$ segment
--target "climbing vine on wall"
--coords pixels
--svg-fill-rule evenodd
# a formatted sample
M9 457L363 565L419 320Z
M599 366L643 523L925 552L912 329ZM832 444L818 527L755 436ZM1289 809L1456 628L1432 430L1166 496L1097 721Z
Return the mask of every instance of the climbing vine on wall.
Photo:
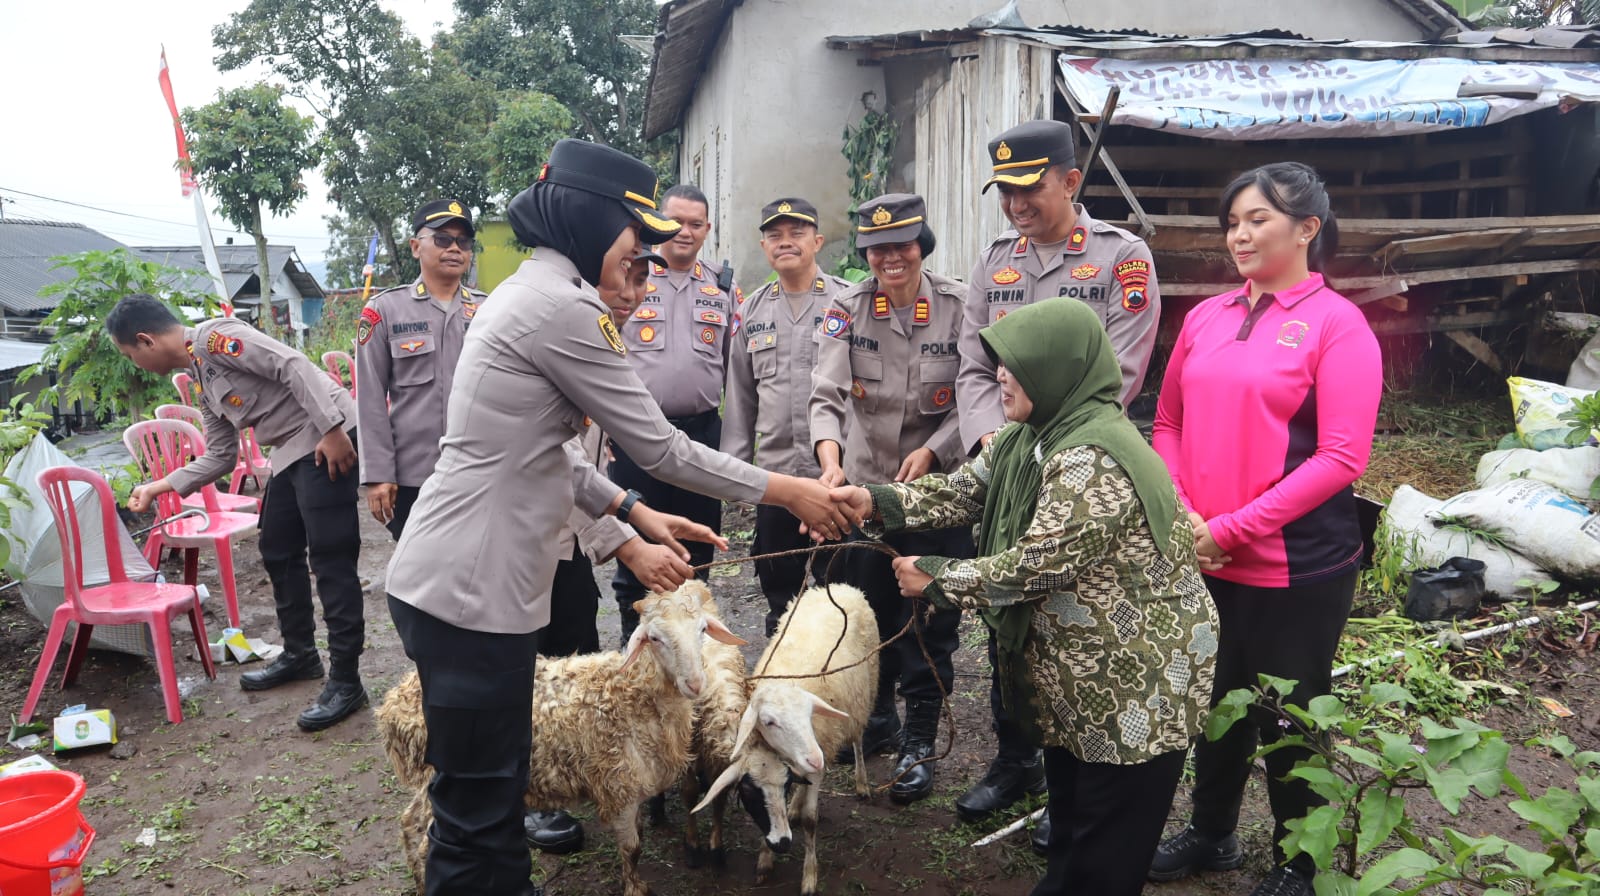
M851 222L859 203L886 192L898 126L889 115L868 106L864 115L854 126L848 125L844 128L842 152L848 163L851 201L848 210ZM868 275L856 248L854 226L848 229L848 248L835 269L838 275L854 282Z

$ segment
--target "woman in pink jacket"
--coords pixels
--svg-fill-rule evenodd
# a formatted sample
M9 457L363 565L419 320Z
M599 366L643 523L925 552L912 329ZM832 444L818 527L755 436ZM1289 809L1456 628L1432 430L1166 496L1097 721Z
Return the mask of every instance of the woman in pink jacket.
M1155 422L1154 447L1167 463L1196 532L1196 548L1221 621L1213 703L1232 689L1255 686L1261 672L1299 682L1289 702L1301 705L1330 690L1332 659L1353 599L1363 549L1352 486L1368 462L1382 382L1381 358L1375 337L1358 307L1327 286L1320 271L1337 246L1337 227L1325 187L1316 172L1300 163L1275 163L1242 174L1225 189L1218 214L1228 249L1246 283L1237 289L1205 300L1188 314L1166 370ZM1282 730L1262 712L1216 741L1196 742L1193 814L1187 829L1161 843L1148 876L1171 881L1199 870L1236 868L1243 859L1234 831L1256 741L1274 742ZM1314 869L1303 855L1286 864L1280 845L1286 821L1303 816L1321 802L1302 781L1281 779L1308 751L1284 748L1266 756L1277 866L1252 896L1311 896Z

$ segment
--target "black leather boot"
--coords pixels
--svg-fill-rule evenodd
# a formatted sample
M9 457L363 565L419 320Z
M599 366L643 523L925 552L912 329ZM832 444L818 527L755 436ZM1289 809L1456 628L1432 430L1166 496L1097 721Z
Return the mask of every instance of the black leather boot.
M1018 759L1000 756L993 760L983 778L955 801L956 812L961 821L971 823L979 821L994 813L1007 809L1028 795L1042 792L1045 788L1044 769L1039 755L1035 753L1026 759Z
M360 682L330 679L312 705L299 715L298 724L301 729L307 731L317 731L325 729L348 717L368 704L368 696Z
M901 748L894 773L895 780L890 789L890 797L893 802L904 805L926 798L933 789L935 762L918 762L934 755L942 702L936 700L926 701L908 701L905 726L903 730Z
M581 850L584 845L584 830L581 824L567 812L558 810L554 812L528 811L524 818L525 835L529 844L544 852L554 854L565 854Z
M1034 852L1040 855L1047 855L1050 842L1051 830L1051 818L1047 807L1039 818L1030 836L1030 843Z
M324 669L318 652L313 648L305 651L291 653L287 649L263 669L244 673L239 678L241 689L251 691L266 690L295 681L321 679L324 675Z

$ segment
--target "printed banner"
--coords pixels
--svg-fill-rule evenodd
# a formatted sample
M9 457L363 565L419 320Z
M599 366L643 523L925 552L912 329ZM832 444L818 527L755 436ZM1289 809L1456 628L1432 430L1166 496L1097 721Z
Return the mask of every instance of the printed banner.
M1112 85L1122 88L1112 123L1228 140L1382 136L1483 126L1541 109L1600 100L1600 63L1506 63L1447 58L1420 60L1214 60L1192 61L1123 60L1062 55L1058 62L1069 90L1080 104L1095 112L1103 108ZM1481 95L1499 87L1505 95Z

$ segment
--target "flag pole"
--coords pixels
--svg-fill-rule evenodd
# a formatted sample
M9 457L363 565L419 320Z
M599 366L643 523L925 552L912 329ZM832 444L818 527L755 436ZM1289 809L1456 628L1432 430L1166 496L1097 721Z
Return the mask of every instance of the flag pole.
M201 194L194 178L187 145L172 86L163 44L160 59L159 83L172 120L175 136L179 161L180 184L184 197L193 197L201 251L218 296L224 316L232 316L234 311L222 272Z
M376 256L378 249L379 235L376 231L369 242L369 249L363 271L365 281L362 294L362 300L364 304L369 299L375 267Z

